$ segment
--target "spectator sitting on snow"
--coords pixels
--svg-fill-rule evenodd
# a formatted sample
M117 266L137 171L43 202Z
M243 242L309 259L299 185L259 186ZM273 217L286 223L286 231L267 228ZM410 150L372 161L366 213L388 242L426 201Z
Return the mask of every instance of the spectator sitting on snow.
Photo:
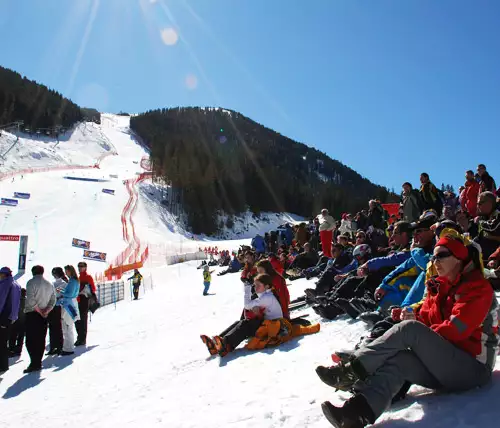
M319 278L316 284L316 289L306 289L306 295L309 290L310 294L315 296L324 294L331 289L335 282L334 277L339 274L345 273L349 270L345 268L352 262L352 257L350 253L346 252L341 244L335 243L337 244L332 245L332 258L329 260L325 269Z
M9 351L8 347L9 333L11 326L17 319L19 310L21 295L21 288L12 276L11 270L7 267L0 268L0 375L7 371L9 368Z
M244 340L255 335L264 320L274 320L283 318L283 314L279 299L272 293L273 283L272 278L266 274L260 274L255 277L254 282L255 290L258 297L252 300L251 284L244 283L244 306L247 311L252 311L257 315L251 319L243 319L236 323L232 329L228 331L222 336L216 336L212 339L207 336L203 335L201 337L211 355L219 354L222 357L235 349Z
M265 274L269 275L272 279L273 284L273 288L280 303L283 313L283 317L289 319L289 311L288 307L290 303L290 297L287 285L285 279L275 270L273 266L269 260L264 259L256 263L257 271L258 275Z
M247 251L244 258L245 262L244 268L241 274L240 278L242 282L249 283L251 284L253 282L253 278L255 277L257 273L255 265L255 253L251 251Z
M433 389L451 392L471 389L483 386L490 382L497 354L498 340L497 302L492 289L471 253L460 240L444 236L438 242L433 252L433 261L439 275L426 282L428 293L423 305L417 312L403 311L402 316L403 322L397 324L376 340L354 352L346 362L330 368L319 366L316 371L321 380L330 386L346 391L355 390L355 395L340 408L326 402L322 404L323 413L335 427L363 427L374 422L390 405L393 398L407 382Z
M220 276L224 275L228 273L234 273L239 272L242 266L236 254L234 254L232 259L227 269L218 273L217 275Z
M418 302L422 297L424 288L425 272L429 256L432 252L435 242L434 232L430 229L438 220L436 213L431 210L423 213L418 222L415 224L413 234L413 245L412 256L400 265L388 275L384 279L375 292L375 301L379 301L379 307L377 311L364 313L359 317L364 321L370 323L374 323L382 320L388 313L390 306L400 306L406 298L408 294L418 279L418 286L413 290L414 300L412 303Z
M386 222L384 218L384 210L380 203L376 200L370 200L369 203L368 222L368 226L372 226L374 229L385 230L386 226Z
M479 233L475 240L482 248L483 259L487 261L490 255L495 252L500 243L500 213L496 208L496 196L491 192L484 192L479 195L478 200L479 228Z
M459 209L456 214L456 222L461 228L464 234L468 234L471 239L477 238L478 232L478 225L470 217L467 211Z
M317 263L319 258L317 252L313 249L309 243L305 243L303 252L297 255L291 264L289 269L297 269L301 270L309 268L315 266Z

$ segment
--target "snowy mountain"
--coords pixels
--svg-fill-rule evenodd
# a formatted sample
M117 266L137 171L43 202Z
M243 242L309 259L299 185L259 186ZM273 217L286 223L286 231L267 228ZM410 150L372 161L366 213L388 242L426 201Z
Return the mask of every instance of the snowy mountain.
M15 192L30 192L30 199L20 199L17 207L0 206L0 234L28 234L29 268L38 262L47 268L78 263L83 251L70 246L72 238L89 240L93 249L107 253L110 262L130 245L150 248L150 257L142 273L152 280L138 302L128 300L101 309L92 317L86 348L78 348L76 355L68 357L45 357L41 373L22 375L30 359L25 350L20 358L11 360L11 369L0 378L0 427L43 427L58 428L91 426L109 428L147 427L198 428L234 427L239 428L320 428L330 426L321 413L320 403L327 400L340 404L347 396L324 385L313 371L318 364L328 364L333 351L352 347L366 331L363 324L343 317L331 322L323 320L308 308L297 311L296 315L307 314L310 321L322 323L318 334L296 338L282 346L261 351L238 350L224 359L210 357L200 339L199 334L217 334L240 316L244 292L237 274L213 277L210 296L202 297L202 277L196 261L165 267L166 254L194 251L201 246L216 245L220 248L234 249L249 240L211 241L189 235L161 203L162 189L147 179L140 182L141 162L146 153L129 132L127 116L103 115L101 125L80 124L62 143L20 136L19 145L5 156L4 165L11 172L36 168L33 172L4 177L0 182L0 197L11 198ZM499 375L495 371L493 384L483 389L459 395L438 395L424 388L412 387L408 399L389 410L374 426L395 428L413 426L430 428L495 427L500 414L494 404L500 392ZM296 218L266 213L258 220L248 215L237 221L230 238L247 237ZM17 262L17 243L0 242L0 264L15 266ZM311 283L302 278L289 286L292 298L299 296ZM101 272L108 264L88 262L91 273ZM71 180L64 177L79 177L102 181ZM102 188L114 189L114 195L103 193ZM13 141L12 133L1 137ZM72 170L73 164L87 167ZM51 169L44 172L34 172L39 168ZM28 273L19 280L25 284ZM46 154L32 157L30 153Z

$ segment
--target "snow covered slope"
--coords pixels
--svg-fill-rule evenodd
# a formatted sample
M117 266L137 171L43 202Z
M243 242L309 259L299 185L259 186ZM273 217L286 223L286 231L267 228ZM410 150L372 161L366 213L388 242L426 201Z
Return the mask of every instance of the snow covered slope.
M321 414L320 403L326 399L339 404L345 396L321 383L313 370L319 364L329 364L331 352L353 346L365 332L363 324L344 318L329 322L321 320L322 328L318 334L295 339L280 347L254 352L239 350L224 359L209 357L199 334L217 334L240 316L243 297L241 282L236 274L213 278L210 296L202 297L202 274L193 263L165 267L161 261L166 251L186 251L209 244L192 239L180 230L172 217L160 211L158 202L146 197L149 181L139 185L135 214L127 219L133 218L136 236L153 247L154 263L143 270L154 277L154 290L141 295L139 302L125 301L99 310L90 323L87 349L78 349L75 357L46 357L42 373L22 375L29 359L25 351L18 360L11 360L11 368L0 380L0 427L32 428L94 427L113 428L143 427L202 428L229 427L242 428L325 428L330 426ZM95 132L112 142L118 155L104 158L99 169L43 172L0 181L0 197L12 196L14 191L31 193L31 200L20 200L18 208L0 207L0 234L28 234L30 255L28 269L35 263L42 263L48 270L55 265L77 264L83 250L71 248L72 237L91 241L91 248L107 252L111 259L130 243L123 240L122 214L131 197L122 181L136 177L144 151L129 133L127 117L104 115L102 125ZM395 428L413 426L430 428L497 427L500 412L495 404L500 393L500 378L495 371L493 384L487 388L459 395L437 395L423 388L413 387L408 398L385 414L375 426ZM16 265L17 244L0 242L0 264ZM92 165L103 152L96 143L81 142L87 146L78 162ZM312 282L297 280L288 287L293 298L299 296ZM110 180L104 183L65 180L66 175ZM246 241L220 241L212 244L231 249ZM306 308L296 314L309 313L309 321L319 321L318 315ZM103 264L90 262L90 272L103 271ZM101 193L103 187L115 189L115 196ZM68 150L80 143L71 139L66 142ZM18 166L24 168L26 159L20 158Z
M53 428L95 426L110 428L162 427L183 428L216 428L228 426L246 428L325 428L329 426L321 414L320 403L326 399L340 404L347 394L336 393L317 378L314 369L319 364L328 364L333 351L353 345L364 332L363 324L343 318L330 322L322 322L322 329L318 334L297 338L282 346L261 351L238 350L224 359L210 357L199 338L200 333L217 334L240 316L242 301L242 287L237 275L215 276L211 288L212 296L202 297L202 278L194 263L152 269L155 280L155 291L144 294L138 302L119 302L116 310L111 307L99 310L90 324L87 349L79 349L75 357L47 357L43 362L44 370L39 374L22 375L22 370L29 362L25 352L3 377L0 387L1 426L21 428L36 426ZM430 428L478 427L495 427L500 413L495 404L500 391L499 375L495 373L495 383L484 389L459 395L437 395L423 388L413 387L409 398L389 411L375 426L392 428L414 426ZM310 282L299 280L289 287L292 297L297 297ZM310 312L310 321L319 320L314 312L306 309L302 312ZM75 405L67 407L68 400Z

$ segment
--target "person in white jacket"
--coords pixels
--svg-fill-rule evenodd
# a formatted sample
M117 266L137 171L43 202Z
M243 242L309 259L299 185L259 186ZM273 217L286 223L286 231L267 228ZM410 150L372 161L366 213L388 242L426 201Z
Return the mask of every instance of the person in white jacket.
M329 213L327 209L322 209L321 213L317 217L319 221L319 228L320 238L322 246L322 251L324 256L331 258L332 256L332 249L331 249L333 237L333 232L335 228L336 224L334 219Z
M216 336L211 339L207 336L202 336L202 339L207 347L211 355L215 355L217 353L222 357L235 349L244 340L255 335L264 320L274 320L283 318L283 314L281 306L278 299L274 294L272 290L273 285L272 276L265 274L261 274L254 278L255 291L258 297L252 300L251 284L244 284L244 308L248 310L253 316L241 320L222 336Z
M56 301L55 290L53 285L43 277L44 267L37 265L32 267L32 272L33 278L28 281L26 285L26 301L25 305L26 321L26 347L30 356L30 364L23 372L28 373L41 370L41 364L44 352L47 330L47 319L48 315L55 305Z

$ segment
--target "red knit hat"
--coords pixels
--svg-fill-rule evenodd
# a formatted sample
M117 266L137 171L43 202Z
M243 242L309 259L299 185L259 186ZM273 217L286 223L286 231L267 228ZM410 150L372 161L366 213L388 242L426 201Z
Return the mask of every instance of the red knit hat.
M447 248L456 258L463 261L467 260L469 255L466 246L459 240L449 236L445 236L440 238L436 245L437 246L443 246Z

